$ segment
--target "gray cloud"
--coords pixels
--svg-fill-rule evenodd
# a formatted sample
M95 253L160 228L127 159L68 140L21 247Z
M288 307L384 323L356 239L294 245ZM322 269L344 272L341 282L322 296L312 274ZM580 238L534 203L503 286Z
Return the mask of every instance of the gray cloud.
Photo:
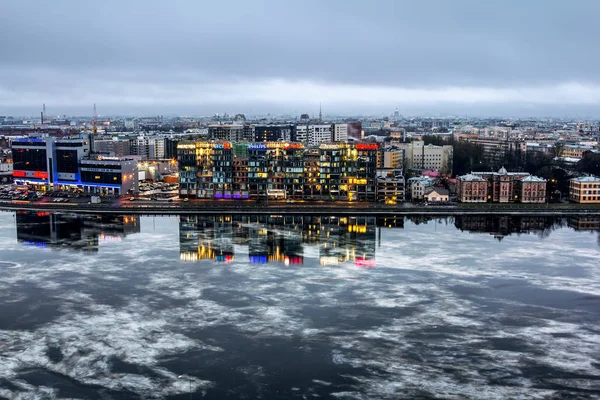
M491 113L499 103L550 109L562 101L539 101L540 90L545 98L562 97L565 84L583 90L571 92L564 104L576 112L579 105L600 105L600 99L585 97L600 84L595 68L599 61L595 20L600 4L594 0L571 2L547 0L487 2L479 1L440 1L408 2L382 0L374 3L341 0L292 2L264 1L120 1L110 0L101 2L9 0L0 2L0 109L26 109L44 102L71 109L92 98L110 108L127 110L140 106L198 106L198 111L241 105L244 112L254 104L277 105L283 96L286 109L307 108L328 97L327 92L344 87L360 87L372 94L381 88L397 92L390 98L349 99L331 104L331 110L419 105L422 110L460 107L465 113L486 103ZM521 98L501 96L465 101L464 91L507 90L524 92ZM259 86L273 87L276 81L295 93L269 92L270 98L240 91ZM433 97L453 89L455 97L442 97L434 102L410 96L426 89ZM311 84L321 91L308 96L302 90ZM192 97L185 87L204 91Z

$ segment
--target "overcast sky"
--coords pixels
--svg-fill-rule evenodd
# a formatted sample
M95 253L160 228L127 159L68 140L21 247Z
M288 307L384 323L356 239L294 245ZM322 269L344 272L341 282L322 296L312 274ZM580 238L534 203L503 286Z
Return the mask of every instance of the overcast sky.
M100 114L150 113L208 115L218 112L255 114L266 113L317 113L320 101L326 114L391 113L397 107L401 114L516 115L600 115L600 38L597 21L600 14L600 0L415 0L411 1L391 0L241 0L235 1L155 0L0 0L0 114L38 115L44 101L50 113L72 113L90 115L94 101Z

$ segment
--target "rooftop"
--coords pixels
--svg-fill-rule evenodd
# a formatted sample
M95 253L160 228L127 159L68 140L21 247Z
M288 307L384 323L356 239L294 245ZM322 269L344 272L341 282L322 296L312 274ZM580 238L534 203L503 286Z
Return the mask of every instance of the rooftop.
M435 187L436 188L431 188L427 190L426 189L425 195L428 195L434 192L440 195L449 195L449 191L443 188Z
M523 182L548 182L544 179L536 176L531 175L520 180Z
M581 182L600 182L600 177L596 177L596 176L591 175L589 176L585 176L576 178L572 178L571 180Z
M467 174L462 176L457 177L457 180L464 181L486 181L482 177L475 175L472 173L471 174Z

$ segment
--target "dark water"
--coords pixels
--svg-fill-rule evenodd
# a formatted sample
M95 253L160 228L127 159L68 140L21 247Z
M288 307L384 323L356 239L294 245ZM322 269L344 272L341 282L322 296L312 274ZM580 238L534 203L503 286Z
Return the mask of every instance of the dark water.
M0 214L0 398L17 399L395 399L600 399L600 218L564 218L461 217L444 219L297 217L97 217L20 212Z

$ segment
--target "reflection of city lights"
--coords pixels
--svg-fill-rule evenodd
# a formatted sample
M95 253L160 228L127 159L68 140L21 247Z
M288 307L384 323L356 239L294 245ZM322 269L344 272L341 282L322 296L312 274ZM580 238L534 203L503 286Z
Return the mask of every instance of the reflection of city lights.
M320 262L320 265L324 266L333 265L338 265L339 263L338 257L334 256L323 256L319 258Z
M289 266L290 264L290 260L288 256L287 255L284 259L284 264L285 266Z
M354 262L356 267L367 268L372 268L376 266L376 260L374 259L368 259L364 257L356 257Z

